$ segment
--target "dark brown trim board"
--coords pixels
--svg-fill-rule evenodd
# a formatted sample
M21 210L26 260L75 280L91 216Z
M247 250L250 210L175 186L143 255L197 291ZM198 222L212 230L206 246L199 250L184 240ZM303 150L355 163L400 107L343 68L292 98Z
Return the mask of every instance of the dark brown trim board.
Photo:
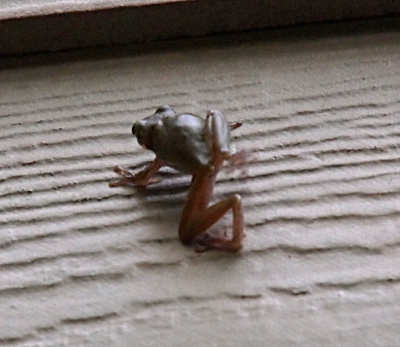
M117 0L112 3L113 7L107 6L107 2L82 2L67 7L55 4L44 7L16 7L0 10L0 55L62 50L76 48L115 45L182 37L198 36L218 33L292 25L305 23L354 18L369 18L400 13L400 2L388 0L340 1L329 2L322 0L297 0L277 1L245 0L157 1L120 1L120 7Z

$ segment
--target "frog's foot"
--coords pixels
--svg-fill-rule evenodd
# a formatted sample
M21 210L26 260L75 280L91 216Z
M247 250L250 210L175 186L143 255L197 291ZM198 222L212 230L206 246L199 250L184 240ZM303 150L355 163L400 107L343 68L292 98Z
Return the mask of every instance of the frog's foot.
M128 170L126 170L117 165L118 166L114 166L113 171L125 177L133 177L133 174Z
M198 235L195 239L196 246L195 247L196 252L204 252L209 250L214 249L220 250L228 252L237 252L241 250L243 246L242 245L242 240L229 239L225 237L214 236L207 232Z
M123 178L117 181L116 181L109 183L109 187L116 187L133 184L133 174L129 171L122 168L118 166L116 166L112 169L117 173L124 177Z
M236 169L240 169L244 167L249 161L252 158L249 153L244 150L241 150L241 151L231 154L229 158L227 160L228 164L226 166L228 171L232 171Z
M149 179L148 175L144 174L143 171L136 174L133 174L133 173L118 166L115 166L113 171L119 174L124 177L118 181L113 182L109 183L109 187L130 186L144 187L150 184L156 183L160 181L160 179L150 178Z
M231 122L230 125L230 129L233 130L237 128L242 126L243 125L242 121L234 121L236 122Z

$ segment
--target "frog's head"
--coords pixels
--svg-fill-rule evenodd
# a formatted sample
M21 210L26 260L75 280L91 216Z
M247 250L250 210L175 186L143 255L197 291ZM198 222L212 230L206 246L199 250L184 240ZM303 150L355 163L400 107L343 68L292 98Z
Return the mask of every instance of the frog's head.
M168 105L163 105L158 108L154 114L134 123L132 127L132 134L136 136L139 144L144 148L152 150L153 148L153 138L154 132L156 128L162 126L162 122L163 118L175 116L176 112Z

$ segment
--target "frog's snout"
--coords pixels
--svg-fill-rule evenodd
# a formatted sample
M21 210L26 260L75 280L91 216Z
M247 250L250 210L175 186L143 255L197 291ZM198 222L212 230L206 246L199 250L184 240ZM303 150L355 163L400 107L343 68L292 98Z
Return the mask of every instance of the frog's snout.
M142 121L138 121L133 124L132 129L132 134L136 137L138 142L140 146L147 148L150 148L151 137L151 133L146 125Z

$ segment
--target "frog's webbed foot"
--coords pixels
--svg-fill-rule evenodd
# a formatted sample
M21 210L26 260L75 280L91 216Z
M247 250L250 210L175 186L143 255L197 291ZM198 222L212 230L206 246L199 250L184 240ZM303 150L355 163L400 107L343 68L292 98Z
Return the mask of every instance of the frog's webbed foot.
M228 170L228 172L232 172L236 169L243 169L248 163L252 158L252 157L247 151L243 150L240 151L232 154L231 154L227 160L227 162L226 166Z
M242 245L242 239L239 240L229 239L225 237L219 237L212 235L208 232L203 233L198 235L195 239L195 251L199 253L214 249L230 252L237 252L241 250L243 246Z
M114 166L114 171L124 177L118 181L112 182L109 185L109 187L129 186L144 187L151 184L157 183L161 180L152 177L163 165L162 161L156 158L147 168L135 174L118 166Z
M117 181L116 181L109 183L109 187L129 186L144 187L151 184L157 183L161 180L160 179L150 178L146 178L146 175L143 174L144 170L136 174L134 174L128 170L126 170L118 166L115 166L113 171L119 174L124 177L123 178Z
M118 166L113 167L113 171L123 176L123 178L117 181L116 181L109 183L109 187L114 188L112 187L116 187L133 184L133 174L129 171L122 168Z
M234 130L235 129L242 126L243 125L242 121L236 121L232 122L228 125L230 125L230 130Z

